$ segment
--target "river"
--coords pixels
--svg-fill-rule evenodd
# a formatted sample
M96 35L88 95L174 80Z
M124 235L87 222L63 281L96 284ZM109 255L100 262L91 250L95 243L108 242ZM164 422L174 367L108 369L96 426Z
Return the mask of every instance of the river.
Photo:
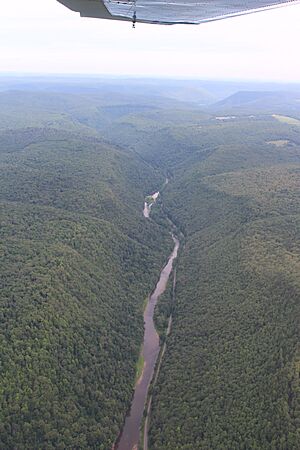
M152 197L153 201L149 203L150 202L145 201L144 204L143 214L145 218L149 218L150 216L151 209L153 205L156 201L159 195L160 195L159 191L150 195L149 197Z
M159 337L155 328L153 317L155 307L159 298L165 291L169 277L172 271L173 263L177 256L179 245L179 241L176 236L172 235L174 243L174 247L172 252L168 259L167 263L161 271L159 280L153 292L150 296L144 312L144 337L142 351L144 361L144 365L142 373L136 384L133 398L129 415L126 418L124 426L117 444L115 448L119 450L137 450L140 436L140 429L148 391L153 376L156 363L160 350ZM144 214L146 218L150 216Z

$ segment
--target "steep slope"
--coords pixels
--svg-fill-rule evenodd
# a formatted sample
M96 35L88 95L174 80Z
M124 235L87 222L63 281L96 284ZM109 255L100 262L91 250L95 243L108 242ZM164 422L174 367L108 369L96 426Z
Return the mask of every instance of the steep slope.
M212 135L211 145L214 149L205 160L175 171L176 177L167 187L164 193L164 203L170 215L186 234L186 243L178 266L176 296L172 334L168 339L166 354L155 390L150 431L150 449L245 449L298 449L300 444L299 427L299 291L300 249L299 245L300 205L299 201L300 145L292 146L292 160L289 146L263 145L269 133L270 140L278 136L278 129L252 124L222 124L219 129L223 136L223 143L217 143ZM291 127L284 130L287 134L295 132ZM230 133L239 126L239 134Z
M172 334L167 339L167 351L154 393L149 439L149 449L297 450L300 446L299 427L299 188L300 128L273 114L294 115L289 104L279 112L271 105L267 112L254 102L254 116L249 117L247 107L226 120L159 96L159 88L147 94L141 85L135 98L132 86L124 91L94 87L67 90L62 84L55 92L29 92L0 93L0 242L1 288L0 299L2 364L0 368L0 447L29 449L84 448L110 449L120 430L130 403L143 330L142 308L145 297L153 288L161 267L173 245L158 207L152 211L157 223L144 220L141 213L144 197L163 183L166 173L171 180L162 193L164 209L185 235L177 270L177 282ZM156 320L162 335L170 312L171 283L156 313ZM172 90L167 95L181 98L183 91Z
M106 450L111 447L118 434L130 403L143 330L142 312L144 299L153 286L172 243L167 232L142 218L144 195L160 185L163 178L132 153L122 151L111 146L74 124L66 127L67 131L53 127L33 127L29 116L30 127L6 130L0 134L1 286L0 302L1 310L1 358L0 447L8 449L56 448L96 448ZM43 122L43 111L37 108L36 115ZM59 103L52 108L61 111Z

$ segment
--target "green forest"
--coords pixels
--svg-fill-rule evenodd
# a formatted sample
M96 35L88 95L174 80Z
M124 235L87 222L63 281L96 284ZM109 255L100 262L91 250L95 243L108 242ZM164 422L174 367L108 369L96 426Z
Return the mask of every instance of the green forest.
M165 229L144 220L142 214L144 196L163 181L163 177L134 155L114 147L92 132L84 133L78 122L78 132L66 131L63 125L46 128L42 124L47 114L41 106L34 119L29 117L29 127L23 128L23 122L16 129L4 129L0 134L1 286L1 316L0 447L4 449L54 449L94 448L107 450L115 441L130 403L143 330L142 310L144 300L155 282L173 242ZM22 105L25 114L30 112L30 106Z
M162 92L140 91L134 96L123 87L106 88L63 86L55 89L50 85L0 92L0 346L0 448L5 450L66 449L111 450L120 432L131 403L143 334L143 307L173 246L168 218L176 225L181 244L176 270L175 299L172 294L172 276L155 312L155 322L162 342L166 340L167 347L153 395L149 433L149 450L300 450L300 307L300 194L300 126L281 117L300 117L285 99L251 105L241 103L244 96L206 107L165 97ZM162 192L147 221L142 214L144 198L157 190ZM173 322L171 335L164 336L171 311Z
M174 158L174 178L164 191L164 203L171 218L185 233L185 245L178 264L176 294L172 333L167 342L167 351L154 392L154 400L151 420L149 448L167 450L176 449L297 450L300 446L299 346L300 318L299 311L300 236L299 143L300 129L278 130L276 123L253 124L245 123L220 125L211 129L211 144L206 140L205 147L210 155L202 160L203 143L190 156L191 163ZM278 139L279 134L294 144L281 147L265 142ZM223 135L223 142L215 140Z

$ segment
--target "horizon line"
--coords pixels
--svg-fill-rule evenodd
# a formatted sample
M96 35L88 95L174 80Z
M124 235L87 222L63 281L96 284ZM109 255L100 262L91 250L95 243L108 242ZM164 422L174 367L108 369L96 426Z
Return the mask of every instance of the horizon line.
M24 78L28 77L53 78L84 78L103 79L110 80L108 79L147 80L163 80L186 81L216 82L248 83L271 84L295 84L300 85L300 81L294 80L259 79L255 78L213 78L214 77L206 78L190 77L166 75L153 75L131 74L122 74L89 73L63 72L0 72L0 78L9 77L15 77Z

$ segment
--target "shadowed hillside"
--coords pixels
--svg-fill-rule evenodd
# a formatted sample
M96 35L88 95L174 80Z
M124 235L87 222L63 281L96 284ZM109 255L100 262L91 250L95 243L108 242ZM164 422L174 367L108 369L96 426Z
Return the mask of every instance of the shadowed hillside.
M247 124L238 122L218 125L224 141L218 143L212 132L210 145L211 153L207 158L177 171L173 182L168 185L164 194L164 202L171 217L186 234L186 244L178 264L176 296L172 334L168 340L167 352L154 393L154 400L150 433L150 449L166 449L298 449L300 444L298 423L299 415L299 274L300 266L299 253L300 197L299 187L300 159L299 132L291 126L281 130L282 136L295 136L294 145L278 145L263 143L268 135L273 143L280 135L272 122Z
M107 144L92 130L85 135L85 129L68 119L66 127L60 122L50 128L43 127L42 94L38 106L32 110L24 106L22 122L29 121L30 127L4 130L0 133L1 287L1 335L2 363L1 367L0 448L12 448L110 448L117 437L130 403L143 331L142 311L144 300L153 286L172 243L168 234L153 223L145 221L142 216L144 195L160 185L163 178L137 157ZM53 112L60 115L61 106L53 97ZM33 112L39 127L32 127Z
M172 299L172 279L154 314L161 338L167 345L157 383L154 388L149 433L149 450L298 450L300 446L299 423L299 211L300 135L297 88L270 86L251 84L245 89L237 83L145 81L49 80L1 80L0 84L0 218L1 293L0 298L2 364L0 384L0 447L7 449L110 449L118 436L131 401L143 335L143 307L146 296L153 290L161 268L173 245L168 230L166 213L184 234L177 266L176 299ZM141 214L145 196L161 188L167 175L169 179L151 212L152 220L145 220ZM172 310L173 326L169 337L163 336ZM211 103L213 99L223 101L210 107L198 106L202 102Z

